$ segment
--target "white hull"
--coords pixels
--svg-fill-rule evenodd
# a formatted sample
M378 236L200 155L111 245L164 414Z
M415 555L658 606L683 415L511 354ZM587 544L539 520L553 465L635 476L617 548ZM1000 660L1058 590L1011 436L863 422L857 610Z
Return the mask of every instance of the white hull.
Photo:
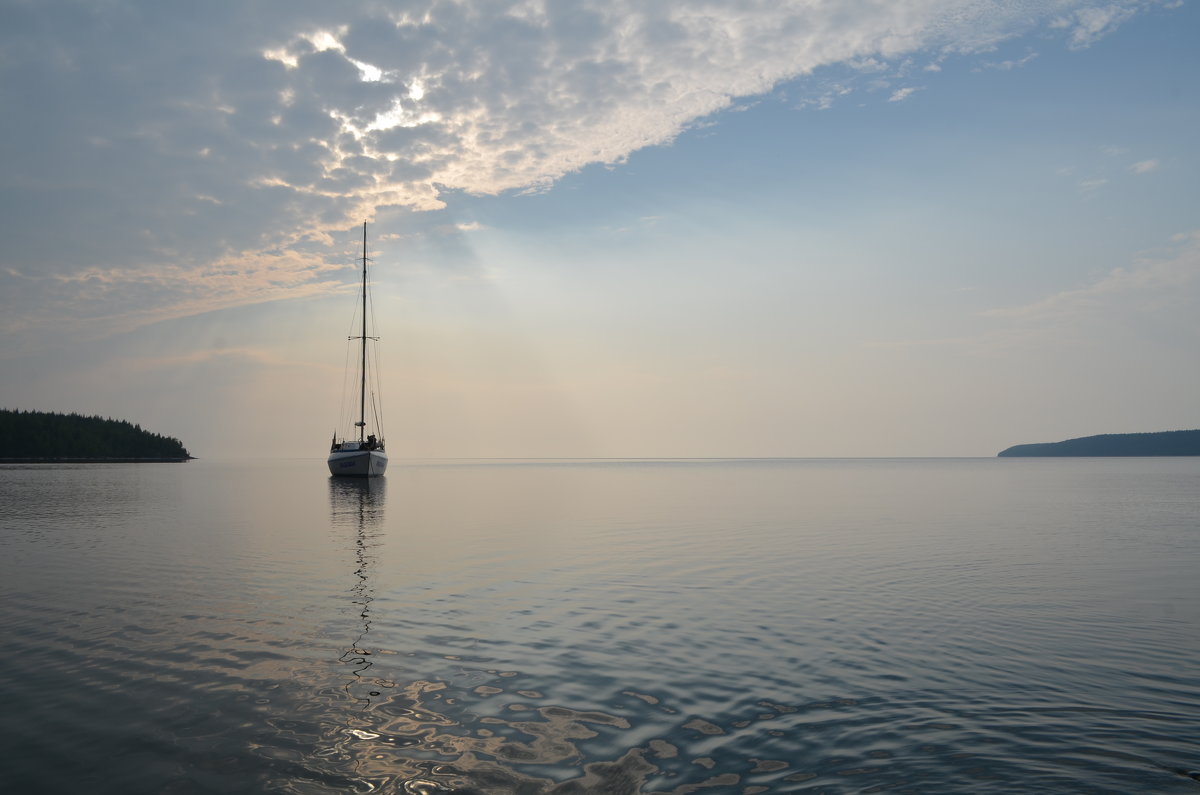
M338 476L361 477L374 477L384 475L388 461L386 453L380 450L356 450L354 451L334 451L328 457L327 462L331 475Z

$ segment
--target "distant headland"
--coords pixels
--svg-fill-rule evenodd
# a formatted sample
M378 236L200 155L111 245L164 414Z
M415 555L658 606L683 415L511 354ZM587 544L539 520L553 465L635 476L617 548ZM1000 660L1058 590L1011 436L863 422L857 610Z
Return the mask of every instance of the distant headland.
M152 433L126 421L79 415L0 409L0 462L15 463L59 462L71 463L114 462L173 462L186 461L193 458L178 439Z
M1200 456L1200 430L1179 430L1161 432L1118 434L1104 434L1049 443L1020 444L999 452L998 457L1093 457L1108 456L1143 457L1166 456Z

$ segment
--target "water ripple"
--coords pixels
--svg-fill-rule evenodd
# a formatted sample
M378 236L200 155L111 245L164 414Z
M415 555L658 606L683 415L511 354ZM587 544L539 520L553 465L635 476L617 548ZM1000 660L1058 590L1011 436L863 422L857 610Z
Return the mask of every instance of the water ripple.
M1137 462L1018 469L1009 462L906 462L759 464L395 468L385 485L331 481L300 466L250 471L218 467L0 470L0 693L0 729L10 741L0 782L8 791L386 793L983 792L1196 792L1200 728L1197 611L1189 568L1199 543L1200 477L1181 461L1171 477L1141 477Z

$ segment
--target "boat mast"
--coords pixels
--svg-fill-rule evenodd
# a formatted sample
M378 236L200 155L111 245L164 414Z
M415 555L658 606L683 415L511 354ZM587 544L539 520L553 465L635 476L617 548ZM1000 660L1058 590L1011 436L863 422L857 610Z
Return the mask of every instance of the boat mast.
M365 422L366 365L367 349L367 221L363 223L363 243L362 302L361 368L360 397L360 419L357 424L359 429L359 442L364 442Z

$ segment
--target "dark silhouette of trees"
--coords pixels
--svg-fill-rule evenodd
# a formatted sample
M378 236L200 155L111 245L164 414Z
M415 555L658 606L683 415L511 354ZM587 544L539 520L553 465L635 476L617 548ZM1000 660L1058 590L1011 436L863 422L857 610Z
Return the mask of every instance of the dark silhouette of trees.
M1023 444L1011 447L999 453L999 457L1050 457L1125 456L1129 457L1146 456L1200 456L1200 430L1179 430L1161 432L1122 434L1107 434L1078 438L1052 443Z
M178 460L192 458L180 440L152 433L126 421L84 416L75 413L67 414L0 409L0 459L163 459Z

